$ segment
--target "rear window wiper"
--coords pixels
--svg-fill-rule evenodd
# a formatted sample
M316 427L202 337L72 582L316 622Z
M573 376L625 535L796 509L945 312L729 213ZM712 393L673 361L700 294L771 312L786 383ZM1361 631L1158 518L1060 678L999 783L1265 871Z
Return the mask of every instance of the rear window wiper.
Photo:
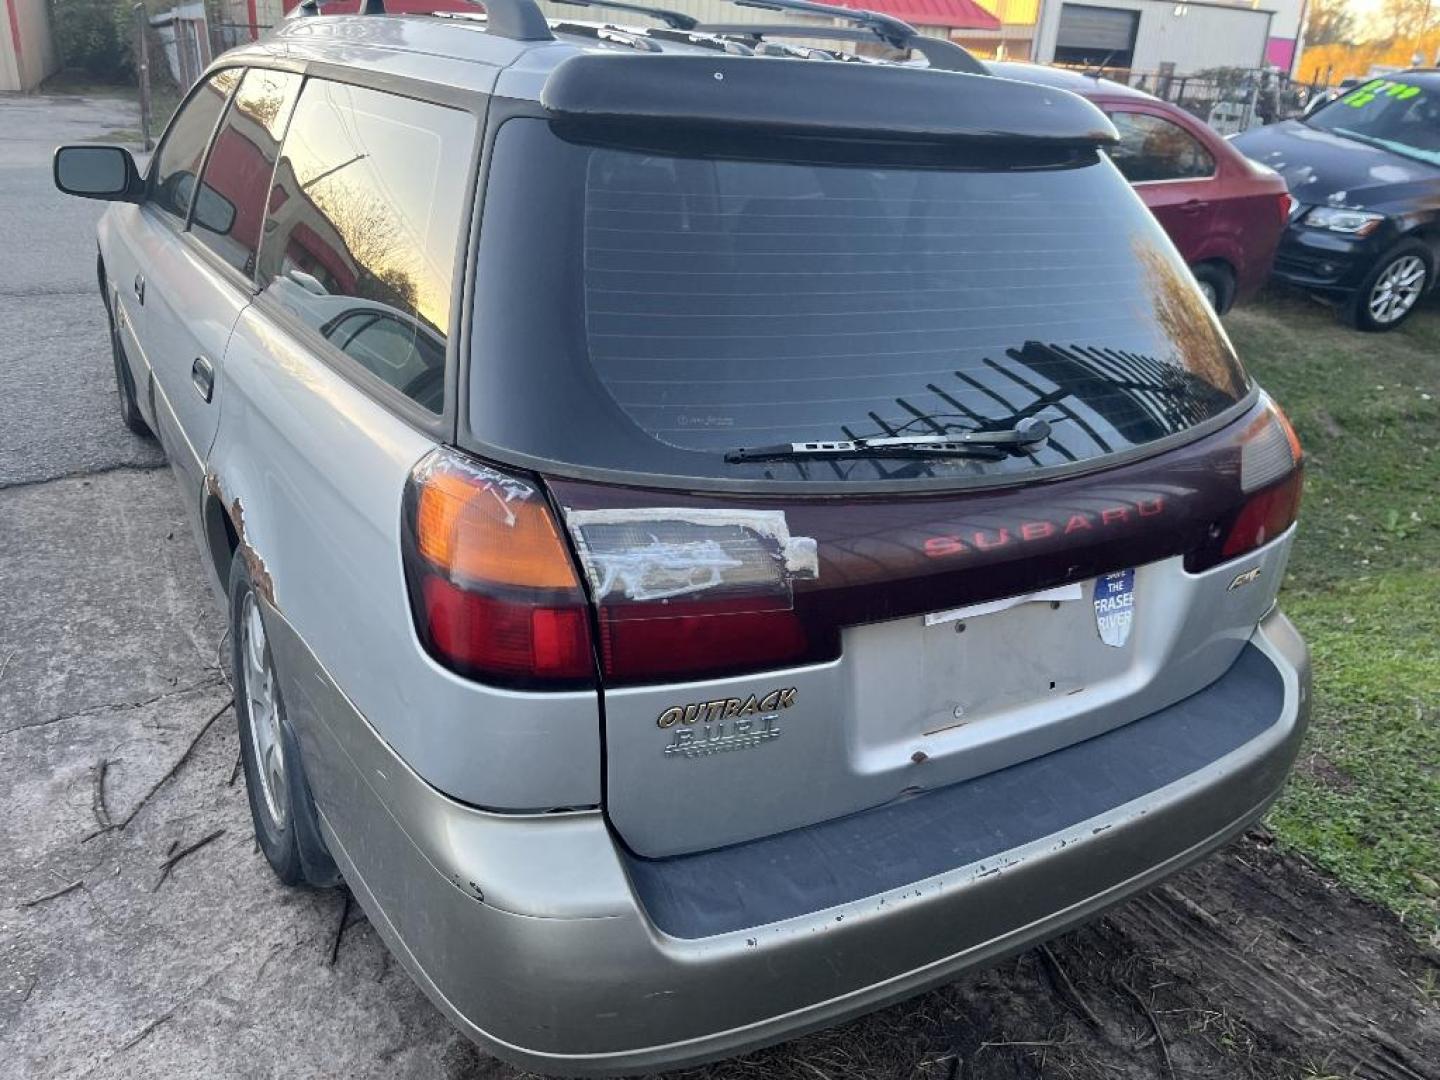
M729 463L808 457L969 457L995 461L1001 460L1013 453L1024 453L1032 445L1048 439L1051 433L1050 424L1042 418L1024 417L1008 429L908 436L891 436L830 441L795 442L740 448L726 453L725 458Z

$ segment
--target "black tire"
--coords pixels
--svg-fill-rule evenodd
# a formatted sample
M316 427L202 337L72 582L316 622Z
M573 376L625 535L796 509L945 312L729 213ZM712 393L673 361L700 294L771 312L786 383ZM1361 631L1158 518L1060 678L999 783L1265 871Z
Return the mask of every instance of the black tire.
M231 653L241 757L256 840L277 878L285 885L335 886L341 878L321 838L318 817L303 768L298 742L288 721L263 620L263 610L243 555L238 550L232 559L229 584ZM264 692L256 694L250 682L255 668L245 654L258 641L256 653L268 675ZM256 703L259 697L273 704L273 714ZM272 764L277 749L281 765L278 779ZM260 620L258 632L244 624L251 618Z
M1236 289L1234 274L1227 266L1217 263L1202 263L1192 267L1192 272L1218 316L1228 312L1233 303Z
M105 305L121 418L127 429L138 436L151 440L155 438L138 406L134 382L109 300L103 276L101 280L102 296Z
M1428 245L1416 239L1406 239L1394 246L1378 259L1355 292L1344 304L1342 311L1345 322L1363 332L1386 332L1396 329L1411 317L1434 280L1435 266L1434 255ZM1417 266L1423 269L1418 281L1404 289L1409 301L1397 313L1394 306L1387 310L1384 305L1382 280L1395 273L1408 282L1409 276L1403 271ZM1398 296L1402 290L1390 289L1390 296Z

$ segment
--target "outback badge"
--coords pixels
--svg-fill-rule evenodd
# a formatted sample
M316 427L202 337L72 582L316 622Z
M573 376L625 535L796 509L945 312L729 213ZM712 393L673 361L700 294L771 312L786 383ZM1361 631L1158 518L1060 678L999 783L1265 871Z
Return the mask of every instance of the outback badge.
M656 725L663 729L674 728L672 739L662 752L668 757L692 759L730 751L754 748L780 736L778 711L794 706L798 690L792 687L773 690L762 696L753 694L744 699L734 697L672 706L659 713Z

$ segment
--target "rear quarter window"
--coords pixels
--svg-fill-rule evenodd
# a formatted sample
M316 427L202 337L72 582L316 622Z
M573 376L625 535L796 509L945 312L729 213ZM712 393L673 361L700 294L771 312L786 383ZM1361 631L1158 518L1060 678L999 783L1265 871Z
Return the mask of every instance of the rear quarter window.
M1080 462L1160 441L1219 415L1247 394L1248 383L1227 341L1170 242L1112 166L1097 155L1065 168L970 170L707 159L565 142L541 120L509 120L497 133L481 233L469 395L472 434L478 442L560 462L630 472L733 479L878 481L1019 472ZM1051 422L1052 438L1028 454L999 462L859 460L727 462L727 451L770 444L948 432L1009 425L1017 415L1038 415Z
M443 410L445 362L457 255L461 238L475 127L470 113L346 84L310 78L306 83L292 117L270 191L257 277L264 295L304 323L333 357L385 385L432 414Z

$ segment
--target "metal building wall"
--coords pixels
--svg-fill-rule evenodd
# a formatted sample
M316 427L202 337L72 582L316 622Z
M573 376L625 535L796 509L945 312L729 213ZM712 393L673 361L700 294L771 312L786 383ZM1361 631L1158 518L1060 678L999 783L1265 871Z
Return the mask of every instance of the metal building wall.
M1198 2L1178 3L1173 0L1074 0L1084 6L1139 11L1140 15L1131 67L1134 71L1153 72L1166 62L1175 64L1175 74L1184 75L1215 67L1254 67L1263 66L1273 13L1267 10ZM1071 0L1046 0L1037 34L1034 58L1047 63L1053 60L1062 7Z
M0 0L5 9L0 21L0 92L27 92L35 89L41 81L56 69L57 59L50 31L49 10L45 0Z

